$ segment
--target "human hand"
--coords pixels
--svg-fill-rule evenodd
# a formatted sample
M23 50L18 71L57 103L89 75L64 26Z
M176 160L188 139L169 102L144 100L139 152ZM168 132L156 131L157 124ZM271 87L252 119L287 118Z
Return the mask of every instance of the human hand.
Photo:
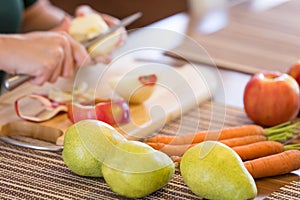
M101 14L90 7L91 6L85 5L84 5L77 7L77 8L75 12L75 17L88 15L91 14L96 14L101 16L108 26L112 26L118 24L120 21L116 18L106 14ZM93 62L89 63L90 64L95 64L100 62L103 63L109 63L111 60L111 53L104 54L99 52L93 51ZM72 19L70 16L66 15L63 19L61 23L59 25L52 29L52 31L63 31L68 32L68 30L71 24ZM124 44L126 40L127 36L127 32L125 28L124 27L119 30L117 37L119 37L118 41L114 47L115 49L118 48Z
M0 57L1 58L5 58L5 62L2 68L9 73L14 74L26 74L35 77L30 81L34 84L41 85L48 81L52 83L56 81L59 76L66 77L70 77L73 75L75 68L84 65L90 61L90 58L85 48L73 39L65 32L52 32L34 32L25 34L6 36L6 48L4 52ZM4 61L0 62L2 65Z

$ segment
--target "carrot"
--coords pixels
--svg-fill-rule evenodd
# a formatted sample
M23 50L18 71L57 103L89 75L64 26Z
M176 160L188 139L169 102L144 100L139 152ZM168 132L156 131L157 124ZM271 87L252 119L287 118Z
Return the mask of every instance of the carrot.
M300 169L300 151L298 150L286 150L286 151L276 154L263 157L244 162L244 165L253 178L260 178L281 175L286 174L292 172L292 171ZM177 167L180 168L180 164L182 157L178 156L171 156L172 160L177 163Z
M170 144L161 143L151 142L145 142L149 145L155 149L163 152L170 156L181 156L190 148L197 144L199 143L185 144L180 144L176 145ZM225 144L230 147L233 147L239 145L244 145L258 141L262 141L266 140L266 137L262 135L251 135L253 136L249 136L233 138L222 140L220 140L220 142Z
M205 140L220 140L238 137L253 135L264 135L265 133L264 129L260 126L256 125L244 125L242 126L226 128L225 128L219 131L210 131L212 132L206 131L198 132L194 134L190 134L178 135L175 136L171 135L157 135L151 138L146 139L146 142L152 142L170 144L184 144L199 143L204 141Z
M278 142L272 141L262 141L254 143L240 146L238 146L232 147L233 150L240 156L243 161L257 158L273 154L279 153L285 150L285 146L282 144ZM155 149L160 151L170 156L181 156L190 148L198 144L197 143L191 144L174 145L170 144L158 143L146 143ZM288 145L287 146L288 149L295 149L300 148L295 145L292 147ZM242 136L241 139L243 138Z
M199 143L205 140L223 140L232 138L248 136L255 135L259 135L267 137L268 140L279 141L283 141L291 137L295 134L300 132L296 132L296 128L298 127L300 123L296 123L292 124L291 122L285 122L287 123L280 124L276 126L264 129L263 127L254 124L225 128L219 131L203 131L199 132L180 135L166 135L160 134L150 138L144 140L147 142L152 142L170 144L184 144Z
M174 161L172 162L180 163L182 158L183 157L177 156L171 156L170 158Z
M254 178L259 178L273 176L289 173L300 168L300 151L296 150L288 150L281 153L276 154L244 162L245 167L246 167L249 172L253 177Z
M241 158L244 161L258 158L270 155L279 153L284 151L284 145L281 143L273 141L260 141L262 142L258 142L246 145L238 146L232 148Z
M255 142L266 141L267 139L267 137L263 135L252 135L248 136L240 137L226 139L222 140L220 140L220 142L230 147L240 146L255 143Z
M182 156L187 150L195 145L197 145L197 143L191 144L174 145L170 144L159 143L155 143L147 142L149 143L146 143L155 149L160 151L170 156Z

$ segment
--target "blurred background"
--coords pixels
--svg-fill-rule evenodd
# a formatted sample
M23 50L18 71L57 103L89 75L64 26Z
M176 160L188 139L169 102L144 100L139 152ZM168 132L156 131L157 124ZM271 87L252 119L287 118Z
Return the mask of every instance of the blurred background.
M188 7L187 2L189 0L129 0L131 1L125 0L109 0L111 1L103 0L50 0L53 4L58 6L62 8L70 14L74 14L75 8L79 5L85 4L89 5L98 11L104 13L109 14L118 18L122 18L134 13L140 10L143 14L142 18L128 26L128 29L139 28L152 23L159 20L177 13L187 11Z

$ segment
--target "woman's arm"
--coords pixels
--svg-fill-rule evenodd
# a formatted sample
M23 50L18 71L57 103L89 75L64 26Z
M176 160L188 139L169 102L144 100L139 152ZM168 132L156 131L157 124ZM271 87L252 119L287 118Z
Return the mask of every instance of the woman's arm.
M46 82L55 82L59 76L66 77L71 77L75 69L89 62L89 56L84 47L74 40L65 32L52 32L36 32L21 34L0 35L0 69L12 74L27 74L34 77L31 82L38 85L41 85Z
M37 0L37 2L29 7L24 11L23 21L22 28L22 32L27 32L39 30L49 30L61 25L61 24L66 16L70 19L72 18L65 12L61 9L53 5L47 0Z

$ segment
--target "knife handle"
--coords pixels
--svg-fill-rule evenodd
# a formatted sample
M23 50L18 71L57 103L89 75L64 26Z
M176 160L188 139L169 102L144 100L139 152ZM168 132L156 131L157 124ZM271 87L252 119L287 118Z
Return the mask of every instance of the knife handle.
M26 75L16 75L11 77L10 77L4 81L4 86L8 91L9 89L9 91L14 89L20 85L24 83L32 78L32 76Z

